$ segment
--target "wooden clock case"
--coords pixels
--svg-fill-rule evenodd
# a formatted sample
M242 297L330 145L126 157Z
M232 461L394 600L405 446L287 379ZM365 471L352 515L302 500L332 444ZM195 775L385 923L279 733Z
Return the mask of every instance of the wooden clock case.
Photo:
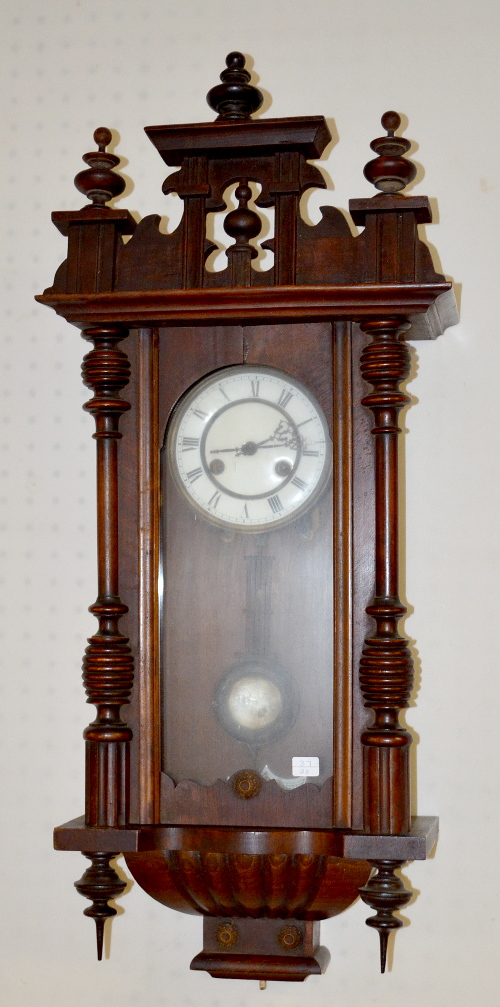
M105 150L112 137L107 129L95 130L98 151L83 156L88 166L74 182L93 202L79 211L54 212L53 221L68 241L68 257L39 301L56 309L94 345L83 362L83 380L95 395L86 406L96 421L98 522L98 598L90 608L100 624L84 658L84 683L98 716L86 730L86 815L55 830L56 849L80 850L92 861L76 888L93 903L85 912L96 920L100 958L104 920L116 912L108 903L125 887L109 862L121 852L138 884L167 907L204 916L204 949L190 965L220 977L299 980L325 969L330 954L319 945L319 921L345 909L359 894L377 913L367 921L380 932L383 971L389 932L402 924L393 913L411 897L395 871L405 860L425 858L437 837L437 819L410 818L409 749L411 737L398 721L412 688L412 659L397 623L406 610L398 598L398 413L410 401L400 387L410 373L410 353L405 339L435 338L458 319L450 283L434 271L428 247L418 237L418 225L432 221L428 199L399 192L416 174L405 156L410 142L394 134L400 117L386 112L382 121L387 134L371 143L376 155L364 171L380 193L350 202L351 220L364 229L355 236L342 212L325 206L320 224L311 227L300 215L300 198L307 189L326 185L312 159L319 158L331 138L323 117L252 120L262 100L237 52L229 54L220 83L207 97L219 117L211 123L149 127L146 132L168 166L179 169L163 185L184 200L183 220L172 234L162 234L156 214L136 223L129 213L105 205L125 187L114 169L119 159ZM203 376L233 364L272 366L300 380L315 394L329 422L333 447L331 522L322 520L314 576L301 587L304 604L319 605L328 635L333 625L333 689L332 774L319 788L312 781L288 791L249 768L234 770L208 784L170 776L165 765L164 652L185 669L185 707L168 730L201 751L211 774L211 714L195 667L200 646L216 651L222 644L210 632L186 633L186 586L176 589L176 575L188 550L209 556L208 581L216 584L222 532L204 521L194 524L183 500L171 493L166 524L160 499L162 445L169 416L180 397ZM231 238L226 269L210 273L204 263L215 245L206 238L206 213L225 210L224 191L235 182L239 207L225 215L225 229ZM255 205L275 208L274 266L263 272L251 266L262 222L250 203L250 180L262 186ZM278 533L299 581L304 548L292 523ZM158 577L162 555L168 581L166 629L171 651L161 643ZM192 619L207 626L214 592L198 592ZM228 650L237 651L242 608L240 599L227 619L235 631ZM330 611L321 608L326 583L334 585ZM330 561L320 535L333 544L333 578ZM190 711L196 710L196 731L189 735Z

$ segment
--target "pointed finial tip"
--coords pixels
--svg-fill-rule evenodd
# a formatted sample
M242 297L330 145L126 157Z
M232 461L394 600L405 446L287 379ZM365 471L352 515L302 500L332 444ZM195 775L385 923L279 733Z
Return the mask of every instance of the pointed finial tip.
M104 927L104 919L97 918L95 919L96 927L97 956L98 961L102 961L103 949Z
M379 929L380 951L380 970L383 975L386 969L386 964L388 945L388 941L390 930L388 929Z

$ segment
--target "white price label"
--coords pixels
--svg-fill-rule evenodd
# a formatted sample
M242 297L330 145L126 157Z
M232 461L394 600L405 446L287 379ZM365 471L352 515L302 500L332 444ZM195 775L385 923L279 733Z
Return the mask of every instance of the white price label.
M319 776L319 757L292 757L292 773L293 777L311 776L312 777Z

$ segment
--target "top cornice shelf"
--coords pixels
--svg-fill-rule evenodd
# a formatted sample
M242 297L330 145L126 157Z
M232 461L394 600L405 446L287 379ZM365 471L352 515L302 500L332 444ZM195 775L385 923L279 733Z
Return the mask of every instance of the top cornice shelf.
M323 116L275 118L239 122L227 121L145 127L145 131L167 165L180 166L184 157L192 153L205 153L212 157L227 157L231 151L244 150L247 154L250 147L255 156L287 150L296 150L308 159L319 158L332 137Z

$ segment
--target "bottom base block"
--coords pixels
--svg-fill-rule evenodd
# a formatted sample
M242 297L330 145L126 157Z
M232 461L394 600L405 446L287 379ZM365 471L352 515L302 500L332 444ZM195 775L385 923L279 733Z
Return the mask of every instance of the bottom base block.
M321 975L326 969L331 956L326 948L319 946L319 923L292 919L251 919L216 917L204 917L204 950L194 958L190 965L191 969L208 971L213 978L225 978L301 982L312 974Z

